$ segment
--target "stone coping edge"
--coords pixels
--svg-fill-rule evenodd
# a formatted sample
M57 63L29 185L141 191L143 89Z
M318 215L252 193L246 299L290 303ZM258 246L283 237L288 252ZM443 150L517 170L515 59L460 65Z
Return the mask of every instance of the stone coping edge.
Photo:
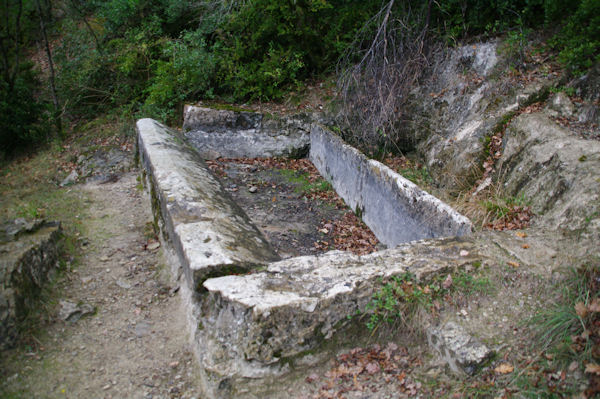
M210 172L204 163L194 151L186 145L178 133L151 119L140 119L136 125L140 160L147 175L156 221L162 224L163 236L170 241L179 259L188 284L195 291L203 291L202 284L207 278L248 271L279 259L277 254L249 218L224 190L220 183Z
M390 247L406 242L429 238L461 236L470 234L473 228L471 221L437 198L426 192L413 183L379 162L368 158L357 150L343 142L341 138L321 125L313 124L310 135L311 141L310 158L323 177L327 179L342 198L360 216L381 242Z

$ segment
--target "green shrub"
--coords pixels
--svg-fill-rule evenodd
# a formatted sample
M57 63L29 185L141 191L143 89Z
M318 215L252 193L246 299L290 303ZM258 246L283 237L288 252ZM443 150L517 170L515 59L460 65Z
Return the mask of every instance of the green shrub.
M383 3L379 0L251 0L238 2L173 0L109 0L100 2L80 2L83 12L69 13L60 26L63 36L56 53L58 75L57 83L62 101L73 116L88 116L118 108L170 120L184 101L215 97L233 101L282 99L291 91L302 87L305 80L332 71L340 56L350 44L357 46L359 55L369 43L356 41L356 33L364 27L367 33L376 27L364 24L378 12ZM529 29L568 20L563 32L556 38L556 46L561 52L561 60L575 70L586 69L598 54L598 2L593 0L449 0L444 2L431 2L430 28L443 37L460 38L472 34L509 32L509 50L521 58ZM400 16L423 9L423 1L395 2ZM90 20L82 30L81 17Z
M565 26L559 34L554 38L553 42L554 46L560 50L559 60L577 74L582 73L593 65L593 63L600 59L600 2L596 0L582 0L575 13L568 18Z
M129 29L146 25L147 21L151 19L160 21L160 30L171 37L177 37L180 32L193 26L194 22L200 17L201 3L188 0L110 0L100 3L98 9L98 13L105 22L107 33L110 37L120 36L125 34Z
M200 97L205 98L212 98L212 79L215 69L215 56L207 50L205 42L200 32L185 32L179 40L167 42L163 51L166 60L158 59L154 64L154 75L149 86L146 91L148 95L145 101L145 109L151 116L164 109L161 119L166 119L174 117L172 113L182 101L195 99Z
M377 11L380 2L349 0L300 0L292 2L283 2L276 0L255 0L246 3L238 10L230 14L219 29L214 49L219 59L219 70L218 81L222 94L228 95L237 100L252 98L265 100L282 98L287 91L298 88L302 80L331 69L344 49L354 38L356 32L373 13Z
M39 82L34 72L27 65L22 67L22 71L16 78L13 86L4 80L0 78L0 127L0 152L9 153L18 148L43 141L48 136L48 126L45 124L47 105L37 99L36 92Z
M73 115L84 116L91 116L133 103L143 103L144 91L153 72L153 61L162 55L167 39L163 38L159 20L151 18L145 25L129 29L124 36L105 41L101 48L97 48L89 33L84 30L79 30L74 26L67 27L68 33L63 39L61 45L56 48L56 60L59 67L59 73L57 77L57 88L66 105Z

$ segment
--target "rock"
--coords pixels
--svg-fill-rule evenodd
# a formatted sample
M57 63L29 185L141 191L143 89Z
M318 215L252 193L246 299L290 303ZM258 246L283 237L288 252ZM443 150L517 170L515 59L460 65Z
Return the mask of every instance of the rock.
M139 338L149 335L151 332L151 325L146 322L141 322L137 323L135 327L135 335Z
M437 350L445 361L455 373L465 373L471 375L475 374L480 367L489 359L493 356L493 351L488 348L476 339L468 334L462 327L453 322L449 322L438 328L430 328L427 332L429 345Z
M592 102L600 100L600 62L596 62L594 66L584 75L579 78L568 86L575 88L577 96L582 98L587 101Z
M77 322L78 320L87 315L94 314L95 312L95 308L88 304L77 304L67 300L61 300L60 302L59 317L61 320L66 321L73 323Z
M72 170L70 174L60 183L60 186L63 187L74 184L76 183L79 177L79 175L76 170Z
M23 218L18 218L13 221L5 223L0 226L0 244L8 243L14 241L23 234L31 233L35 233L39 228L46 224L45 220L41 219L36 219L29 221Z
M568 117L572 116L575 112L575 106L567 95L563 92L559 92L555 94L550 103L549 108L554 111L558 113L559 116L563 116Z
M127 290L131 289L131 285L128 283L122 280L118 279L116 282L117 285L122 288Z
M429 172L440 187L454 192L470 188L480 176L480 170L485 144L485 138L491 136L498 125L504 122L504 117L512 112L545 96L555 82L551 80L522 84L511 81L506 77L485 79L494 73L496 66L507 62L496 51L499 42L494 41L449 49L444 55L439 57L423 79L423 83L412 91L404 110L402 124L398 126L402 139L400 149L405 152L415 151L425 160Z
M87 181L99 181L103 183L109 183L117 181L121 173L130 169L133 164L133 158L128 151L118 148L112 148L108 150L104 149L95 150L91 155L87 155L79 167L80 175L88 178Z
M251 193L256 193L258 190L259 189L255 186L252 186L247 190Z
M302 367L304 356L314 356L320 347L335 336L338 343L354 343L356 335L344 337L342 333L350 323L347 316L365 308L382 279L410 271L420 280L424 281L447 271L463 267L481 259L477 249L468 241L457 239L439 239L412 243L360 257L340 251L332 251L320 256L305 256L269 264L264 272L245 275L228 276L205 280L204 285L207 292L198 307L203 310L199 317L195 341L201 364L207 374L207 397L227 397L220 387L237 387L255 380L257 384L266 384L264 378L274 378L288 372L290 367ZM459 256L461 249L470 252L470 257Z
M281 156L297 158L307 155L309 147L309 132L311 120L310 115L280 116L266 115L244 111L219 110L196 106L187 105L184 110L184 117L183 128L185 132L185 137L204 159L249 157L248 158Z
M583 123L600 124L600 111L599 107L593 104L584 104L579 111L578 116L578 122Z
M600 174L600 142L574 137L569 131L555 123L542 113L519 115L507 128L504 139L505 143L504 153L498 165L498 170L502 170L505 177L504 189L506 194L517 197L522 196L531 202L532 211L538 215L538 222L553 230L559 229L576 230L587 227L595 220L600 220L600 182L597 178Z
M39 295L44 285L48 281L58 262L61 233L60 222L48 222L41 220L27 221L23 219L18 219L0 226L0 349L11 347L17 341L20 324L24 319L38 304Z
M160 242L156 241L153 242L149 244L148 244L147 248L149 251L153 251L159 248L160 248Z

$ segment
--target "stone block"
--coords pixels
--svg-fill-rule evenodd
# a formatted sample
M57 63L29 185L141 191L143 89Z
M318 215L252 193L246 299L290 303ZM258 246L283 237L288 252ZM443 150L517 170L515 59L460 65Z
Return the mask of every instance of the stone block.
M348 316L364 308L383 279L411 271L421 282L439 274L456 270L481 258L472 242L459 239L440 239L416 242L364 256L359 256L335 250L319 256L298 257L270 264L265 271L241 276L229 276L205 280L204 285L207 291L200 304L201 312L195 339L196 347L205 375L205 390L211 397L220 398L235 397L235 387L246 386L257 379L281 376L302 363L304 356L310 356L349 323Z
M184 120L183 127L186 138L203 159L230 158L285 157L302 157L308 153L309 143L310 116L306 115L284 116L278 117L243 111L219 110L189 105L184 108Z
M411 182L379 162L367 158L356 149L344 143L342 139L319 125L313 125L311 132L311 142L310 159L319 171L332 185L336 191L353 210L360 216L382 243L391 247L400 243L427 238L467 235L473 230L471 222L440 200L424 191Z
M137 122L138 141L140 157L148 176L156 216L163 225L162 227L176 252L190 287L194 290L202 290L202 282L209 277L245 272L279 258L264 237L229 195L194 151L186 145L177 133L151 119L142 119Z
M464 373L471 375L475 374L483 364L493 356L493 351L474 337L470 335L460 326L453 322L449 322L441 326L428 330L427 333L428 342L431 347L437 350L452 371L459 374Z

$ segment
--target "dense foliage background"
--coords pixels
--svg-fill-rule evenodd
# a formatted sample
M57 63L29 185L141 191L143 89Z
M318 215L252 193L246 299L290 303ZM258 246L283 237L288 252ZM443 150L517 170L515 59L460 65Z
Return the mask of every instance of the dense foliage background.
M111 112L134 116L145 115L172 122L184 101L215 98L229 102L279 100L292 90L300 89L307 79L333 73L338 60L349 46L367 47L369 40L354 40L376 34L377 24L371 19L389 2L378 0L7 0L0 5L0 20L4 21L0 35L0 47L2 59L0 86L0 145L3 152L44 140L62 125L56 119L80 120ZM554 29L551 44L559 51L559 59L574 73L581 73L597 61L600 51L600 2L596 0L451 0L437 2L412 0L395 3L396 16L426 11L428 34L440 41L454 43L473 35L526 35L530 28ZM30 61L37 54L46 66L42 71L34 69Z

